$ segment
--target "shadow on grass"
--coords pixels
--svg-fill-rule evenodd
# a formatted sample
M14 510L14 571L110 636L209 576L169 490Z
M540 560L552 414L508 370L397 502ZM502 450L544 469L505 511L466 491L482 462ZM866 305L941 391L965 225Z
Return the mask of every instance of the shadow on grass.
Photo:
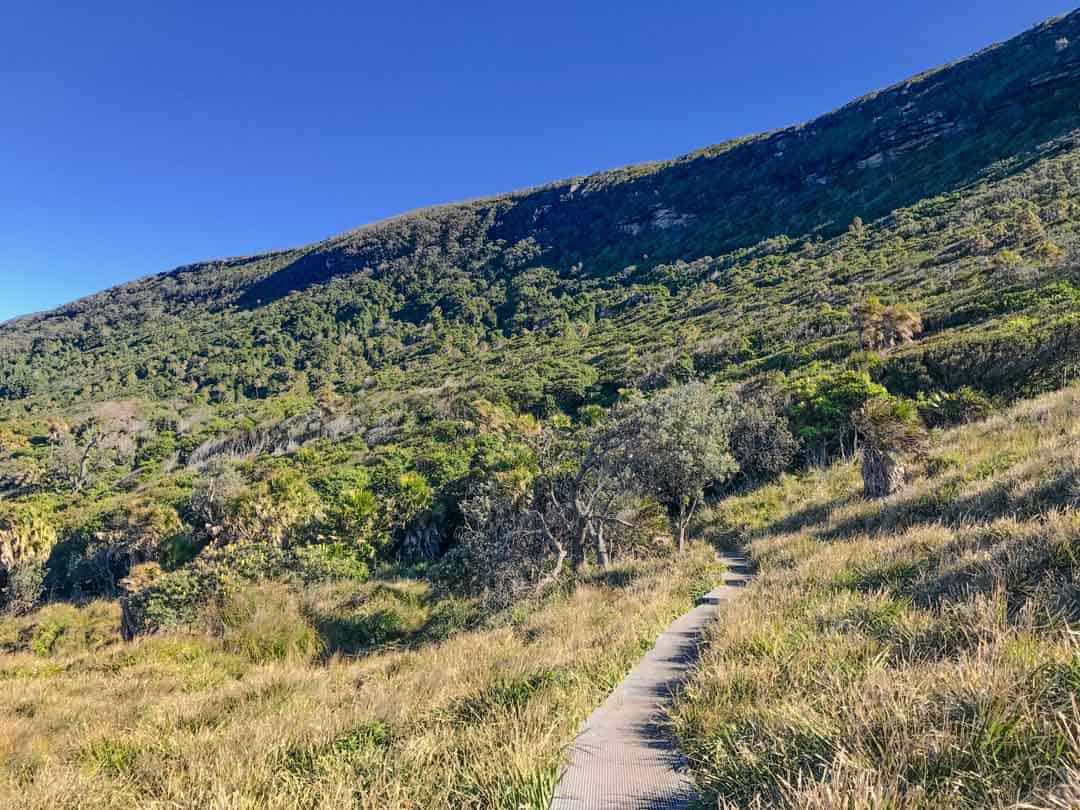
M873 511L847 518L827 526L830 513L837 508L857 500L857 495L839 498L827 504L810 508L773 523L755 534L761 537L773 536L811 529L818 540L829 541L845 540L861 534L874 535L899 533L920 525L939 525L954 527L973 522L989 522L1002 518L1032 519L1052 508L1080 505L1080 470L1069 469L1040 484L1029 486L1029 479L1015 475L972 494L960 497L957 491L962 483L958 477L944 482L932 492L921 493L902 500L882 504Z
M307 617L322 640L325 658L340 655L354 657L390 647L416 647L444 640L457 633L475 627L482 617L476 607L468 602L451 598L425 604L426 616L419 622L411 621L407 615L396 607L385 607L369 612L337 613L313 610L308 612Z

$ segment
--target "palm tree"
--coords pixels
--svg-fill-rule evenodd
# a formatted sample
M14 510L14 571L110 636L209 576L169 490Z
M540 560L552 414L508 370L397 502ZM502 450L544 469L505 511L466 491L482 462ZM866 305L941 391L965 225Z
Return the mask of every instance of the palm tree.
M902 488L905 482L906 468L898 458L901 454L918 450L922 445L925 438L925 431L913 402L890 397L880 397L867 401L852 417L854 425L862 440L862 473L865 497L878 498L890 495Z

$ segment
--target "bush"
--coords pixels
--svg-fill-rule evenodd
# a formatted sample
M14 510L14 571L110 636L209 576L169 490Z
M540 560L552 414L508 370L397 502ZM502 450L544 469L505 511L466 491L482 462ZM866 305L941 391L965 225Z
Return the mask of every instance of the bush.
M48 560L46 585L48 592L56 597L78 599L101 596L111 597L116 594L118 585L130 573L131 561L127 555L114 554L112 544L96 539L91 529L83 529L66 537L54 546Z
M122 599L121 633L126 640L138 635L198 622L208 606L225 601L243 584L282 575L295 565L295 557L286 550L263 544L246 544L227 548L202 555L189 565L158 577L146 588Z
M306 582L338 579L365 580L370 572L359 551L342 543L283 549L275 545L248 543L205 552L188 565L157 576L143 589L126 597L122 602L122 633L125 638L178 626L197 624L204 619L206 609L224 610L244 587L252 583L292 576Z
M67 629L64 623L54 620L46 620L37 626L29 645L31 652L41 657L47 657L51 655L57 642Z
M969 387L963 387L954 392L936 392L928 396L920 395L917 404L920 416L928 427L940 427L955 426L985 419L992 410L992 403L988 397Z
M44 561L31 558L19 562L8 572L6 584L0 592L0 607L15 615L21 615L29 612L37 606L43 596L46 570Z
M730 448L742 475L752 480L764 480L774 477L789 467L799 449L799 442L792 433L787 418L782 412L785 405L783 394L777 387L765 385L744 389L737 394L734 405L734 419L730 432Z
M307 581L317 581L339 579L364 581L369 577L369 568L361 550L342 542L300 547L295 550L301 576Z
M0 571L11 571L23 561L45 559L57 540L57 532L45 510L27 502L8 506L4 505L0 512Z
M886 388L873 382L865 372L845 371L839 373L830 369L819 369L812 373L789 382L788 392L791 398L788 414L795 434L803 443L804 451L812 462L824 463L837 454L844 455L854 444L853 415L869 401L887 396Z

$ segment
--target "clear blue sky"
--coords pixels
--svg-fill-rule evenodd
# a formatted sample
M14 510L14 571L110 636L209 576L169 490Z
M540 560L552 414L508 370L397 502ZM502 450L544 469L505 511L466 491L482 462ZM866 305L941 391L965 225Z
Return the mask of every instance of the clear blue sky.
M903 0L869 4L852 0L739 0L479 2L475 0L370 2L225 2L0 0L0 319L57 305L111 285L192 261L303 244L382 217L429 204L490 194L633 162L674 156L701 146L811 118L868 91L1018 33L1044 18L1072 10L1066 0Z

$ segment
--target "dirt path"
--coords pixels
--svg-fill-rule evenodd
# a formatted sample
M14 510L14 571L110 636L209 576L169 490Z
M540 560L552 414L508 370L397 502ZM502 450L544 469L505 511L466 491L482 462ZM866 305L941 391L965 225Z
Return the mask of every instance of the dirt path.
M722 553L721 559L727 566L723 583L701 599L696 607L670 625L656 643L601 706L589 718L569 751L568 762L555 791L550 810L674 810L688 807L697 796L685 760L662 727L663 711L697 659L703 631L716 615L722 602L735 596L752 576L751 564L742 556Z

